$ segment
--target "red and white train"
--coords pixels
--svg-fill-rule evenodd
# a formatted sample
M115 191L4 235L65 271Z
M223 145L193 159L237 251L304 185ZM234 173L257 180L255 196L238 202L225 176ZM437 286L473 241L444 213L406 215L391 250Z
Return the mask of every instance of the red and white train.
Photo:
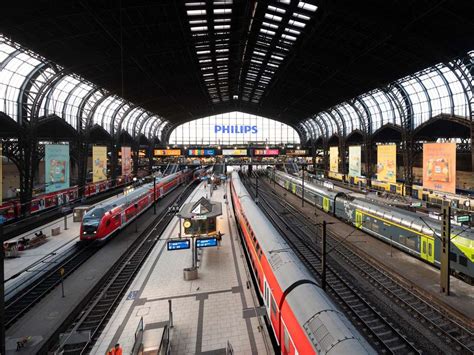
M30 214L34 214L45 210L75 201L79 198L79 186L74 186L69 188L48 193L44 193L33 197L30 206ZM113 187L119 187L125 185L128 181L128 177L118 177L116 185L113 185L111 180L87 184L84 189L84 196L87 198L108 190ZM19 218L21 214L21 204L19 199L13 199L0 204L0 215L5 219L4 222L13 220Z
M265 305L268 319L282 354L366 354L375 352L333 303L291 249L284 239L255 204L242 183L237 172L232 172L231 193L236 218L244 237L245 245L251 261L253 272L258 284L258 290Z
M121 197L111 201L98 205L84 215L80 231L80 240L85 241L100 240L104 240L108 238L116 232L127 225L152 205L154 195L153 190L153 183L148 183ZM199 177L200 170L194 171L188 169L180 171L160 179L157 179L155 187L156 193L156 199L160 199L174 189L183 183Z

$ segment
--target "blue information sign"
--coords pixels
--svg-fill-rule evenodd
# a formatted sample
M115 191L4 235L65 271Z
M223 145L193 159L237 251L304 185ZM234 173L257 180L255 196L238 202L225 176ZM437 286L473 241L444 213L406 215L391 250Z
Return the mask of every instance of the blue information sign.
M214 247L218 245L217 238L213 237L214 238L200 238L196 239L196 246L197 248L210 247Z
M167 243L167 250L175 250L190 249L191 243L190 244L190 239L175 239L173 240L168 240Z

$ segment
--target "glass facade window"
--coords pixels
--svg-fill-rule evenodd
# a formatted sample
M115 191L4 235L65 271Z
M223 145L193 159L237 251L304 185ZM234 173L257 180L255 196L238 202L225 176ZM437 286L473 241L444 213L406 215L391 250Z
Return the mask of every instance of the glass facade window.
M171 133L169 140L169 144L200 145L212 144L217 145L226 145L256 143L272 144L273 145L290 143L295 144L300 144L300 139L299 135L295 129L283 123L263 117L241 112L235 111L207 117L188 122L176 127Z

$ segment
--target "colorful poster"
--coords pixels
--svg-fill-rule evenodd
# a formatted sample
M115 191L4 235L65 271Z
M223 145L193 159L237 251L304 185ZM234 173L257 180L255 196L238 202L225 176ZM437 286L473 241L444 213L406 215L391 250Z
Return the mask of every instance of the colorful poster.
M45 147L45 192L52 192L68 188L69 186L69 164L70 166L69 158L69 144L62 145L46 144Z
M394 183L396 182L396 145L377 145L377 180L382 181Z
M334 172L338 172L338 168L339 156L338 148L337 146L335 147L330 147L329 153L330 165L330 171Z
M93 146L93 159L92 163L93 179L93 183L97 182L107 180L107 147L103 146Z
M215 154L215 150L213 149L192 149L188 150L188 155L191 156L214 156Z
M247 150L245 149L223 149L222 151L222 155L227 156L247 156Z
M2 204L2 202L3 194L2 196L3 190L3 175L2 166L3 162L2 149L1 142L0 144L0 204Z
M427 143L423 145L423 187L429 189L451 193L455 194L456 186L456 143Z
M131 154L131 147L123 147L122 146L121 151L122 175L127 176L131 174L131 161L132 163Z
M358 177L362 176L361 175L361 146L350 146L349 149L349 176Z
M279 155L279 149L255 149L254 152L254 156L275 156Z
M180 156L181 154L181 150L179 149L154 149L154 156Z

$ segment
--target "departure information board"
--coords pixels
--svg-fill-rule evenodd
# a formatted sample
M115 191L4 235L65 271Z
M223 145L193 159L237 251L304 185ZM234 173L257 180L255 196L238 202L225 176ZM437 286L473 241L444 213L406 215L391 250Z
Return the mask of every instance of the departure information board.
M172 239L167 241L167 250L171 251L176 250L190 249L191 244L190 239L186 238L184 239Z
M213 237L214 238L200 238L196 239L196 247L198 248L211 247L215 247L218 245L217 238Z

